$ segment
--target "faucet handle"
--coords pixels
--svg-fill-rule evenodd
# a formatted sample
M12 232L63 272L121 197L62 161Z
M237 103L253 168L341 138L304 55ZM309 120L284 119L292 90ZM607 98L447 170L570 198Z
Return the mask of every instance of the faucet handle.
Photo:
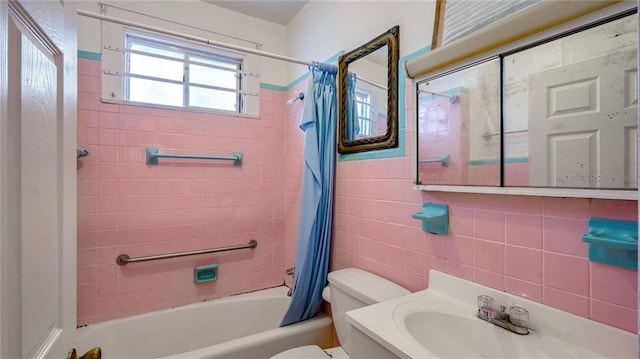
M486 295L481 295L477 297L478 305L478 312L481 317L487 319L491 319L495 317L497 313L495 306L494 298L490 296Z
M512 306L508 308L509 320L512 324L524 328L528 328L529 316L529 312L524 308L517 306Z

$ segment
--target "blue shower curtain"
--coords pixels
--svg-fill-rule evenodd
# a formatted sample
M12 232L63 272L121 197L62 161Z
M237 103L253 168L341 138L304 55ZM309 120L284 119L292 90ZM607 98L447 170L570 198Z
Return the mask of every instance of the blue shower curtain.
M294 287L290 305L282 321L281 326L292 324L313 317L319 309L322 301L322 291L325 286L327 277L332 227L332 215L336 144L337 111L336 98L336 81L337 67L330 65L314 63L309 68L311 74L305 99L300 128L305 132L303 177L295 271Z
M360 129L358 117L358 113L356 93L356 87L357 77L355 73L348 73L347 84L347 111L346 134L346 139L349 141L355 140L357 135L360 133Z

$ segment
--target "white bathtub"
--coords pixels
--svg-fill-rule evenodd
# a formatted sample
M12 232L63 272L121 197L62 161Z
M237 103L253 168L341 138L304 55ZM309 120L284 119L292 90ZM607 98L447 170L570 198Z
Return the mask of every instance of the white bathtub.
M331 318L321 314L310 320L281 328L278 327L290 300L286 295L287 287L277 287L256 292L229 297L101 323L79 329L78 352L83 354L92 347L99 346L105 359L170 358L207 359L211 358L248 359L268 358L284 350L303 345L315 344L324 347L331 347L333 338Z

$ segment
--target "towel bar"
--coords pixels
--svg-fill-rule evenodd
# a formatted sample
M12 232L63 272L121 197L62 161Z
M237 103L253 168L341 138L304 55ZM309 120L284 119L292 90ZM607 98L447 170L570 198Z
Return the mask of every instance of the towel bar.
M143 262L157 260L173 258L196 255L214 253L249 248L253 248L257 247L257 242L255 239L251 239L248 244L242 245L238 245L214 248L181 252L137 257L132 258L126 254L120 254L116 259L116 263L121 266L131 263Z
M233 156L209 156L203 155L181 154L159 153L158 148L154 147L146 147L146 164L153 165L158 164L158 158L175 158L194 159L217 160L229 160L233 161L233 166L242 166L242 152L233 152Z
M449 156L448 154L444 154L438 159L434 159L420 160L419 163L441 163L443 167L444 166L448 166L449 162Z

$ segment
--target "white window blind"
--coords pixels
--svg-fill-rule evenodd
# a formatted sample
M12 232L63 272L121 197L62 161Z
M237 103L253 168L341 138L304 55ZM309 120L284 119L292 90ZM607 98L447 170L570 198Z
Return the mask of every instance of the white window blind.
M501 46L517 42L528 36L534 37L538 34L555 26L563 26L567 23L578 18L605 8L616 8L618 4L624 6L635 4L627 1L617 3L607 0L569 1L550 1L538 1L535 5L520 10L501 20L490 23L485 22L485 26L479 30L468 33L457 41L453 41L434 50L406 62L405 69L408 77L413 78L440 70L457 63L468 60L482 53L490 52ZM468 14L472 17L477 16L467 9ZM486 1L477 1L486 5ZM453 2L464 0L449 0ZM448 26L445 19L445 28Z
M534 5L541 1L539 0L447 0L445 4L444 28L442 42L443 45L504 18Z

